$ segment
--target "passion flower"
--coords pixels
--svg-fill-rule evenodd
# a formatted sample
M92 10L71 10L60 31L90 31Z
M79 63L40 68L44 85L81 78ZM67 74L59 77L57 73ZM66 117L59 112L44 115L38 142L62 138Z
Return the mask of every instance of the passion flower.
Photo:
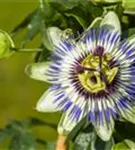
M94 127L97 133L101 139L105 141L110 139L114 128L114 121L118 119L124 119L130 121L134 123L135 121L134 117L135 111L134 112L135 100L135 75L135 36L127 39L121 40L120 24L117 15L113 12L109 12L102 20L99 26L95 28L92 26L87 30L84 33L80 38L80 40L72 39L74 38L65 39L58 36L58 40L57 44L53 43L55 45L49 62L39 63L32 64L27 66L26 71L29 76L33 78L45 81L53 84L45 93L40 99L37 104L36 109L42 112L51 112L60 111L65 112L59 124L58 129L59 134L68 135L71 130L84 118L87 118L87 122L90 122Z

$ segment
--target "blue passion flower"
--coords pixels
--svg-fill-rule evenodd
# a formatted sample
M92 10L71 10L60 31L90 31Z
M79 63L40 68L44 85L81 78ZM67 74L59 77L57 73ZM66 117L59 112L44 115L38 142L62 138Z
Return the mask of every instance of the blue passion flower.
M95 130L101 139L105 141L109 140L112 134L114 127L114 121L120 118L121 119L130 121L134 123L135 121L134 117L135 111L134 107L135 105L135 75L135 36L122 40L120 39L121 35L120 24L117 15L113 12L109 12L102 18L98 18L84 33L79 40L71 38L66 39L61 37L62 31L57 29L58 33L56 37L51 37L52 43L54 45L54 49L50 58L50 61L47 62L31 64L27 66L26 71L29 76L33 78L48 82L52 84L49 89L45 92L38 102L36 108L38 111L45 112L50 112L61 111L64 113L60 122L58 126L58 130L59 134L68 135L71 130L84 118L86 117L88 122L89 122L94 126ZM98 22L96 21L100 22L98 27L93 26ZM53 35L53 32L51 30L50 35ZM55 28L52 28L53 31Z

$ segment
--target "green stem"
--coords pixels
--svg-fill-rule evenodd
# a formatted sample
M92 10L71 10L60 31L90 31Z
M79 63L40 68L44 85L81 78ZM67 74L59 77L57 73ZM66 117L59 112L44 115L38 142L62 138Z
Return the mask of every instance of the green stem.
M12 48L10 49L16 52L41 52L43 50L40 48L33 49L29 48L31 49L27 48Z

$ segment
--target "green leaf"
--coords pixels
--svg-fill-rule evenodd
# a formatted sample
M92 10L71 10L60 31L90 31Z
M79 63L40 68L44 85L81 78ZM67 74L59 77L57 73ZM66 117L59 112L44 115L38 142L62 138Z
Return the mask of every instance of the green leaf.
M97 17L101 17L103 13L104 9L103 11L103 6L94 4L92 1L87 1L84 3L82 3L83 7L88 10L86 11L89 12L91 14L92 18L91 22L92 20L93 22L93 18L94 19ZM87 18L90 19L90 18L91 17ZM89 16L90 16L90 15L89 14Z
M46 147L47 142L41 139L37 138L36 141L37 143Z
M112 150L135 150L135 143L132 141L127 139L125 140L124 141L117 144L112 147Z
M88 18L86 18L87 21L91 21L92 23L93 19L94 19L98 17L101 17L104 11L103 6L102 5L98 5L93 2L94 1L82 0L84 1L80 0L80 3L80 4L79 3L78 5L78 9L81 3L82 7L85 9L85 13L88 13Z
M88 150L89 146L91 142L95 142L95 138L93 138L94 134L94 133L91 132L87 133L80 132L76 138L75 141L75 150ZM92 149L92 148L93 147L89 148Z
M65 11L69 11L73 9L77 6L78 6L78 2L74 2L72 0L71 4L69 1L69 5L71 6L67 6L66 3L67 1L58 2L54 0L55 1L51 1L49 4L51 8L53 8L54 11L55 9L54 15L55 13L54 17L51 18L51 25L47 25L46 27L51 26L55 26L62 29L71 28L71 26L73 30L74 29L75 34L77 30L78 31L81 27L78 22L77 20L76 22L76 18L71 16L69 17L67 17L65 13L67 12ZM72 4L73 2L73 5ZM74 4L75 3L75 6Z
M46 4L42 3L42 8L41 6L37 9L24 20L27 20L28 24L27 22L27 31L25 36L22 42L22 47L24 47L26 43L33 39L40 31L43 35L44 34L46 27L47 26L54 21L56 20L54 19L58 20L56 19L58 15L49 5L44 5Z
M26 119L23 121L23 124L28 127L31 126L29 127L34 126L40 126L45 125L45 122L42 120L37 118L31 117Z
M30 127L35 126L48 126L54 129L58 128L57 127L57 125L43 121L43 120L36 118L33 117L29 118L23 121L23 124L29 127L30 125Z
M51 3L53 4L46 4L44 5L44 9L41 11L43 16L43 21L45 26L44 27L46 28L52 26L59 26L63 28L67 26L67 22L66 24L65 19L62 13L60 13L58 9L62 6L60 5L59 4L57 9L57 4L55 7L55 4ZM44 31L44 28L41 30Z
M35 138L35 137L31 129L31 127L39 125L47 125L51 127L56 129L56 125L49 123L43 121L37 118L30 118L26 119L24 121L10 120L9 124L6 125L5 128L1 129L0 132L0 143L4 141L6 137L8 137L12 140L10 141L9 142L9 150L37 150L37 144L39 144L45 147L46 147L46 141L45 141L41 139Z
M46 48L42 45L39 47L44 50L40 51L42 52L37 52L34 59L35 62L43 62L48 61L49 56L51 55L51 51Z
M1 129L0 130L0 143L2 143L4 141L8 134L6 131L7 130Z
M135 28L131 28L129 29L128 30L128 37L130 37L134 35L135 35Z
M32 133L30 132L25 132L23 133L19 133L13 136L13 139L12 137L11 142L9 146L9 150L36 150L35 144L36 146L36 141Z
M131 150L134 150L135 148L135 143L133 141L126 139L124 142L129 146Z
M97 138L97 134L96 136L95 132L92 132L91 134L91 138L89 144L87 148L87 150L91 149L92 150L96 150L95 147L95 143Z
M98 17L96 18L95 19L91 24L87 30L89 30L91 28L99 28L102 20L104 18Z
M123 17L123 13L124 7L123 9L122 3L118 3L116 6L115 11L121 21L122 15Z
M78 126L75 126L73 130L69 133L68 138L70 140L74 140L79 132L82 130L80 129L83 129L86 124L86 118L82 119L77 125Z
M6 137L10 136L14 136L16 133L21 132L22 132L22 129L23 127L21 123L17 121L13 120L12 121L11 120L9 124L4 127L6 128L1 129L0 132L0 142L4 142L2 141L5 140Z
M40 2L40 7L39 7L31 13L16 27L15 27L11 33L11 36L14 36L19 33L22 29L27 28L27 31L25 36L22 42L22 47L24 47L26 43L33 39L39 32L44 33L44 29L46 29L46 27L54 25L59 26L63 28L66 28L67 26L67 22L66 22L64 17L63 17L62 13L60 13L55 9L47 3L43 3L45 1L42 1L42 4Z
M23 125L20 121L14 120L10 120L9 124L5 127L5 129L7 132L7 134L8 132L10 136L12 136L17 133L19 132L23 132L24 128L23 130L24 126Z
M54 150L55 149L56 141L50 141L52 142L47 142L46 149L47 150Z
M111 150L114 144L114 141L112 137L109 141L105 142L100 139L101 138L97 138L95 144L95 150L101 150L99 149L107 150Z
M84 124L82 129L81 127L80 131L79 129L77 133L75 131L75 134L72 138L72 140L70 136L72 136L70 135L69 134L70 139L74 142L71 143L75 143L71 145L73 145L73 149L78 150L111 150L112 146L114 145L114 141L112 137L109 141L107 141L105 142L100 139L97 135L95 131L94 133L92 126L89 124L85 125L84 127ZM73 135L74 134L73 129L72 134Z
M86 33L92 28L97 28L97 30L100 26L101 22L103 19L102 17L99 17L95 18L88 28L85 30L79 38L77 38L78 40L81 36L81 39L83 39Z
M32 130L29 129L31 128L28 128L24 122L22 122L15 120L11 120L9 124L7 125L5 129L6 129L9 135L10 136L12 137L10 142L9 149L12 150L37 150L35 149L36 139L34 137L33 132L32 134Z
M75 146L74 142L70 141L69 142L69 150L75 150Z
M73 8L69 10L65 11L65 15L69 17L74 17L85 30L89 25L90 24L89 15L87 11L85 11L85 8L81 5L78 6Z
M21 47L24 47L26 43L33 39L37 34L44 26L43 25L43 16L41 10L37 10L36 12L32 17L27 26L27 32L22 42L21 43Z
M133 124L129 122L124 122L118 121L116 122L115 123L115 128L116 132L115 130L114 135L115 140L119 142L125 139L128 139L135 140L135 135L134 137L135 133L135 129L134 131L135 128L135 124Z
M29 14L28 15L25 19L12 30L10 34L11 37L15 36L26 27L28 27L26 26L30 23L31 19L35 16L33 15L37 15L36 14L38 10L39 9L35 9L34 11Z
M48 3L52 5L53 3L54 5L54 3L62 6L61 9L62 10L72 9L72 8L77 6L81 0L46 0L47 2ZM59 8L58 7L58 9L59 9Z

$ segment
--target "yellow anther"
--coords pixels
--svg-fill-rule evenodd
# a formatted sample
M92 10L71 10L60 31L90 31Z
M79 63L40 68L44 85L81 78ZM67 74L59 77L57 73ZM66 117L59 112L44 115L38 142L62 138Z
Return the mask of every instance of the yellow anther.
M118 71L118 68L116 67L113 68L109 70L111 71L106 71L106 74L108 83L111 83L115 77Z
M96 93L100 91L102 91L106 89L106 82L107 80L107 83L111 83L114 79L118 71L118 67L110 68L108 64L109 62L112 58L110 54L105 54L101 59L102 59L100 63L100 59L99 56L95 56L91 54L87 56L81 63L82 67L87 68L87 69L86 71L84 68L84 72L78 74L79 79L83 87L87 90L92 93ZM102 72L104 77L106 78L106 81L102 80L101 73ZM96 71L89 71L88 69L94 69ZM97 70L100 66L101 65L100 71Z

